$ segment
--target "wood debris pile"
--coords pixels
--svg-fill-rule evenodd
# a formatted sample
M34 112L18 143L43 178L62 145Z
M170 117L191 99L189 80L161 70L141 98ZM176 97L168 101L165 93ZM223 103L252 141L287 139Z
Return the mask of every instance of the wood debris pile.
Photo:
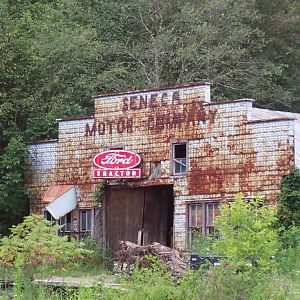
M174 249L167 247L155 242L148 245L140 246L134 243L127 241L120 241L121 248L115 255L115 259L118 263L117 270L129 273L131 272L134 266L143 267L151 267L151 260L147 259L150 256L157 258L161 263L165 265L170 272L175 276L177 276L186 271L188 267L187 261L180 257L180 252Z

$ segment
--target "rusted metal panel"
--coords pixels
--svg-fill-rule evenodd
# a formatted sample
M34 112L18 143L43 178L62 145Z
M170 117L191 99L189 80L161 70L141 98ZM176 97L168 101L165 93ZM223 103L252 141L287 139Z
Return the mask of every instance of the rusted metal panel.
M43 202L46 203L51 203L51 202L59 197L69 190L75 186L72 185L53 185L55 186L50 186L47 190L43 198Z

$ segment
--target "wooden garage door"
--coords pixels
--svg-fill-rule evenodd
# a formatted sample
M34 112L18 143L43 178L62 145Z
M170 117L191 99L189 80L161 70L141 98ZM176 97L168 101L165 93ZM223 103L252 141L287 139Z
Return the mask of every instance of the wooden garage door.
M137 242L137 236L138 232L141 228L142 221L143 217L143 208L144 204L143 200L144 196L144 191L141 189L111 189L108 194L106 210L106 221L107 243L111 246L114 251L118 250L119 248L118 242L121 240L128 241Z
M145 244L154 242L158 242L165 245L170 245L171 235L171 231L173 220L173 203L172 188L169 186L159 186L155 187L128 189L111 189L108 193L106 211L106 222L107 242L115 251L119 249L118 241L123 240L127 240L136 243Z

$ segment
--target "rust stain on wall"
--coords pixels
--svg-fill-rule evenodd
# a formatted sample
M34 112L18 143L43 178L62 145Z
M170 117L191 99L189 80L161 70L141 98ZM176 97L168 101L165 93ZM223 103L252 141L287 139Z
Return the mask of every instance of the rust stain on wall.
M28 169L27 185L37 188L37 192L32 201L31 210L37 212L44 206L40 201L48 186L55 184L73 184L77 188L80 207L92 207L96 204L93 194L99 182L97 179L92 178L93 158L96 154L114 147L121 147L139 154L142 158L142 179L133 181L123 180L113 181L115 185L136 187L162 185L173 185L173 192L175 199L175 207L174 222L176 229L174 234L177 239L183 239L185 229L179 216L185 215L186 199L197 201L232 198L235 193L242 192L248 197L257 193L264 193L271 202L275 199L281 177L289 172L295 162L293 121L284 119L270 122L250 119L253 101L241 100L211 103L207 98L205 85L194 85L186 87L103 96L95 99L95 117L60 121L58 142L31 145L31 165ZM172 143L188 142L188 173L178 177L172 173ZM159 165L159 172L153 177L153 168L154 164ZM184 227L176 227L178 222Z

